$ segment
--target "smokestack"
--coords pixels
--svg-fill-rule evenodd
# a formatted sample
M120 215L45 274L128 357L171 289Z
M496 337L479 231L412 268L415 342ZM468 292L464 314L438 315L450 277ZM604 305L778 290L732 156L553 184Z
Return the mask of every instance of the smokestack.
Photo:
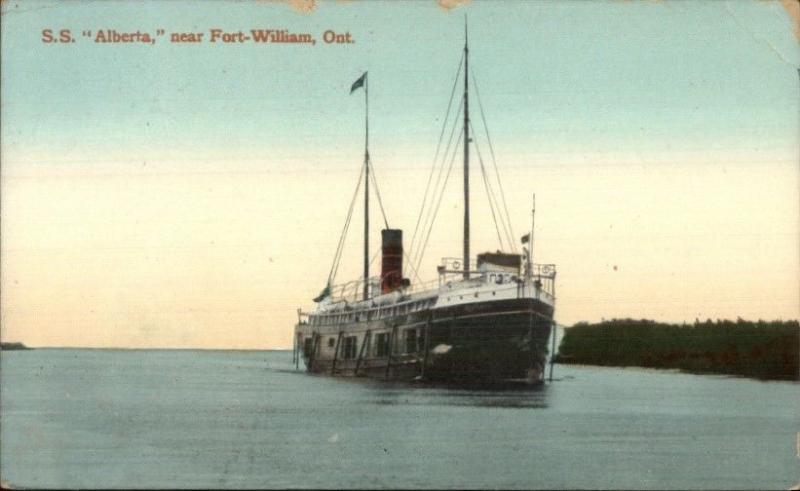
M389 293L401 287L403 283L402 264L403 255L402 236L402 230L398 229L385 229L381 231L382 241L382 258L381 281L381 293Z

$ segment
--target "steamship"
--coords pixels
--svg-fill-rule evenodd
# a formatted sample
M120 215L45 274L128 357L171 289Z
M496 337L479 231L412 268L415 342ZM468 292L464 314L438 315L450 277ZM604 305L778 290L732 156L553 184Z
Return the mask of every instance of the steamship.
M406 276L405 265L415 273L412 258L404 252L402 230L387 227L381 231L381 255L380 276L370 277L369 258L369 180L378 185L370 173L368 109L365 118L366 140L362 171L327 284L315 301L316 307L311 312L299 309L294 338L294 364L299 369L301 359L308 372L335 376L470 383L542 382L555 307L555 265L533 263L533 219L530 232L522 237L521 253L509 241L510 251L483 252L472 258L470 254L469 165L472 139L469 112L469 48L465 31L465 42L453 92L463 74L463 96L453 120L453 130L463 123L453 154L463 145L464 213L463 252L460 258L444 258L437 267L437 277L433 281L412 283ZM362 279L339 285L332 284L348 227L362 181L364 189L364 266ZM368 81L366 72L352 84L350 94L362 88L368 108Z

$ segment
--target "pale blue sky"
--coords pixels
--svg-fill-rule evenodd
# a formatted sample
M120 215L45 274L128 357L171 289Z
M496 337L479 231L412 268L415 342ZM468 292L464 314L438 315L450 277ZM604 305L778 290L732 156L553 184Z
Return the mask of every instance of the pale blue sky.
M3 27L3 117L12 124L2 126L5 157L24 159L28 149L40 149L60 160L89 150L124 149L135 159L157 155L193 159L233 148L245 155L279 154L297 158L297 143L312 156L360 143L351 137L360 126L360 100L340 96L363 70L371 71L374 151L396 144L433 146L459 55L464 11L471 16L472 62L495 134L515 144L522 141L538 152L694 149L747 151L767 147L795 148L798 134L798 47L788 15L778 2L724 1L694 2L477 2L447 13L430 0L396 4L376 1L343 3L323 2L310 16L283 5L258 2L185 2L175 1L54 3L41 1L20 2L19 9L7 4ZM346 46L171 45L161 38L155 46L101 45L82 39L72 46L53 46L39 42L42 27L81 29L206 31L213 26L226 29L283 28L320 35L326 29L350 31L357 44Z

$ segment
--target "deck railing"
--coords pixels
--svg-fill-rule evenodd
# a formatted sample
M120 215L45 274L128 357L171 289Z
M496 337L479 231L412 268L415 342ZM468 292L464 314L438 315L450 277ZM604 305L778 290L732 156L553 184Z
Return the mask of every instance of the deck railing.
M445 258L438 269L439 278L413 284L400 290L402 294L409 295L431 290L437 290L448 284L452 285L463 281L463 269L456 269L460 264L456 258ZM333 286L330 293L330 302L346 304L363 300L363 290L364 280L360 279ZM534 283L538 282L540 288L547 293L554 296L554 283L556 272L555 264L533 264L531 276ZM483 283L475 280L481 280L485 276L497 272L480 272L471 264L470 277L466 282L478 286ZM381 286L380 277L372 277L368 279L370 285L368 298L378 297L381 293ZM522 273L516 281L524 282L526 274Z

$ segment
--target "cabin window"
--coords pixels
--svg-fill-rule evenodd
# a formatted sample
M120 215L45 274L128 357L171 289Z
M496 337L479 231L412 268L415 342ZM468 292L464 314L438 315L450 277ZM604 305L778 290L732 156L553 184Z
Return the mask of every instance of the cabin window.
M357 338L356 336L349 336L344 338L344 359L352 359L356 358L356 354Z
M503 284L503 275L498 275L496 280L496 284Z
M334 347L335 345L336 338L332 337L331 336L328 340L328 347Z
M306 337L303 342L303 353L305 358L309 358L311 357L312 349L312 344L313 338L311 337Z
M379 333L376 337L376 356L381 357L388 356L389 352L389 344L388 340L389 336L388 333Z
M417 351L417 329L406 329L405 332L406 349L406 353L413 353Z

